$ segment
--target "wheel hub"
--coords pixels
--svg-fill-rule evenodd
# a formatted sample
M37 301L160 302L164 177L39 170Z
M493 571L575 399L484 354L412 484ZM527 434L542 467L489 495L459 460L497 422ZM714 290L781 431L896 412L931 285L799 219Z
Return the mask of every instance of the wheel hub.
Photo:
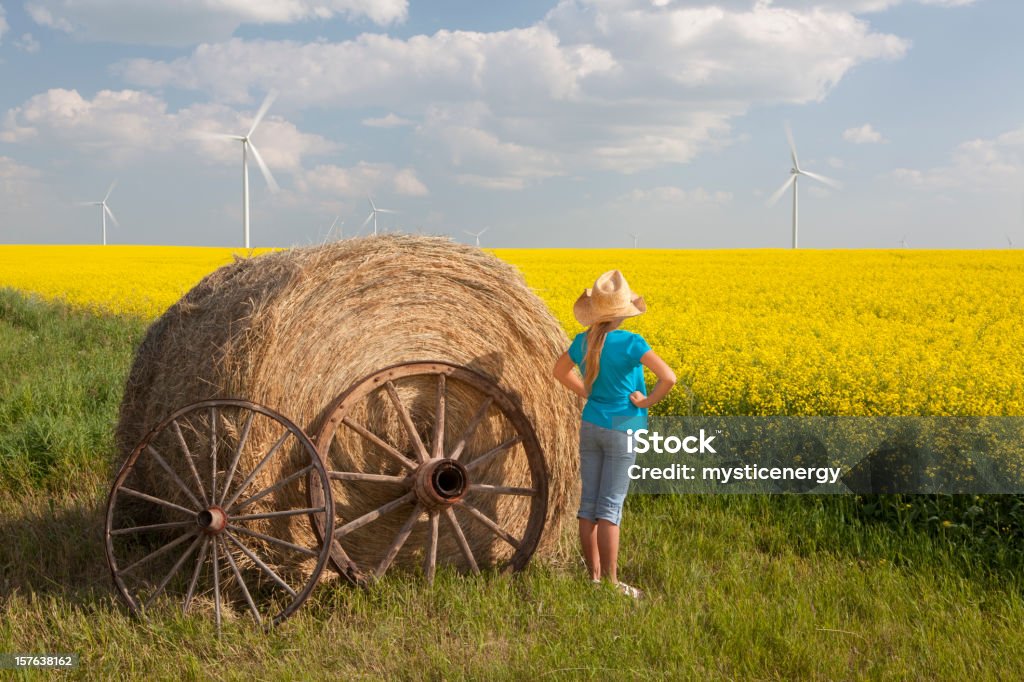
M429 508L438 508L452 505L459 501L465 493L469 484L469 475L465 467L457 461L450 459L432 459L418 467L414 475L414 483L413 487L420 502Z
M225 528L227 524L227 516L223 509L218 506L213 506L198 513L196 519L197 523L205 534L210 535L216 535L222 532Z

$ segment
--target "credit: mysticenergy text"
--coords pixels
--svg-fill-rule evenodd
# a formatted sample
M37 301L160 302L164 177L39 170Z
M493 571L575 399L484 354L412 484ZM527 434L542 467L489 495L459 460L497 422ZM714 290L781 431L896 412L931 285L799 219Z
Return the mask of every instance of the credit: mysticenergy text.
M724 484L743 481L793 480L800 481L813 481L819 484L836 483L842 472L842 467L772 467L755 465L697 466L675 463L668 466L650 467L634 464L629 467L628 474L631 480L702 480ZM657 432L644 429L626 431L628 438L628 451L632 454L677 454L681 452L689 454L716 454L713 442L716 436L707 434L702 428L697 435L692 435L681 438L677 436L663 436Z

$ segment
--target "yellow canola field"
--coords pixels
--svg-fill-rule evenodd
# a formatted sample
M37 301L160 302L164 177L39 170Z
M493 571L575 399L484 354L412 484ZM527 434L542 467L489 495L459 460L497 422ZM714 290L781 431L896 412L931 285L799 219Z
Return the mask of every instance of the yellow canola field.
M493 253L516 266L561 322L570 336L582 330L571 316L572 302L602 271L618 267L648 303L648 313L629 321L625 327L641 333L675 369L680 381L662 413L897 415L921 414L1024 415L1024 314L1024 253L1017 251L832 251L748 250L708 251L612 250L498 250ZM0 284L87 306L154 318L208 272L244 252L228 249L168 247L0 246Z

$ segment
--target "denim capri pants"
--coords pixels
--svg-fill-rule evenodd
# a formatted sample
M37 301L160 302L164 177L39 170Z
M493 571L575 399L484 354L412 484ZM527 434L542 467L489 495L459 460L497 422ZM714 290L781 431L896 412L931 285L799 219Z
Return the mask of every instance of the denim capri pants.
M582 421L579 434L580 440L580 467L582 483L581 501L577 517L595 522L599 519L604 519L616 525L620 524L623 504L627 494L630 481L628 475L629 467L635 463L635 454L628 451L628 437L626 432L601 427L587 421Z

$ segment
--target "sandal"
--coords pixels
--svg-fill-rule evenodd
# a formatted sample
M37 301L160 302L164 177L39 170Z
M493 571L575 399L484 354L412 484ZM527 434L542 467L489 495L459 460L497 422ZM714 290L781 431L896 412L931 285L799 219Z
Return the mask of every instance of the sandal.
M618 582L616 585L617 589L624 594L634 599L639 599L643 597L643 592L637 588L622 582Z

